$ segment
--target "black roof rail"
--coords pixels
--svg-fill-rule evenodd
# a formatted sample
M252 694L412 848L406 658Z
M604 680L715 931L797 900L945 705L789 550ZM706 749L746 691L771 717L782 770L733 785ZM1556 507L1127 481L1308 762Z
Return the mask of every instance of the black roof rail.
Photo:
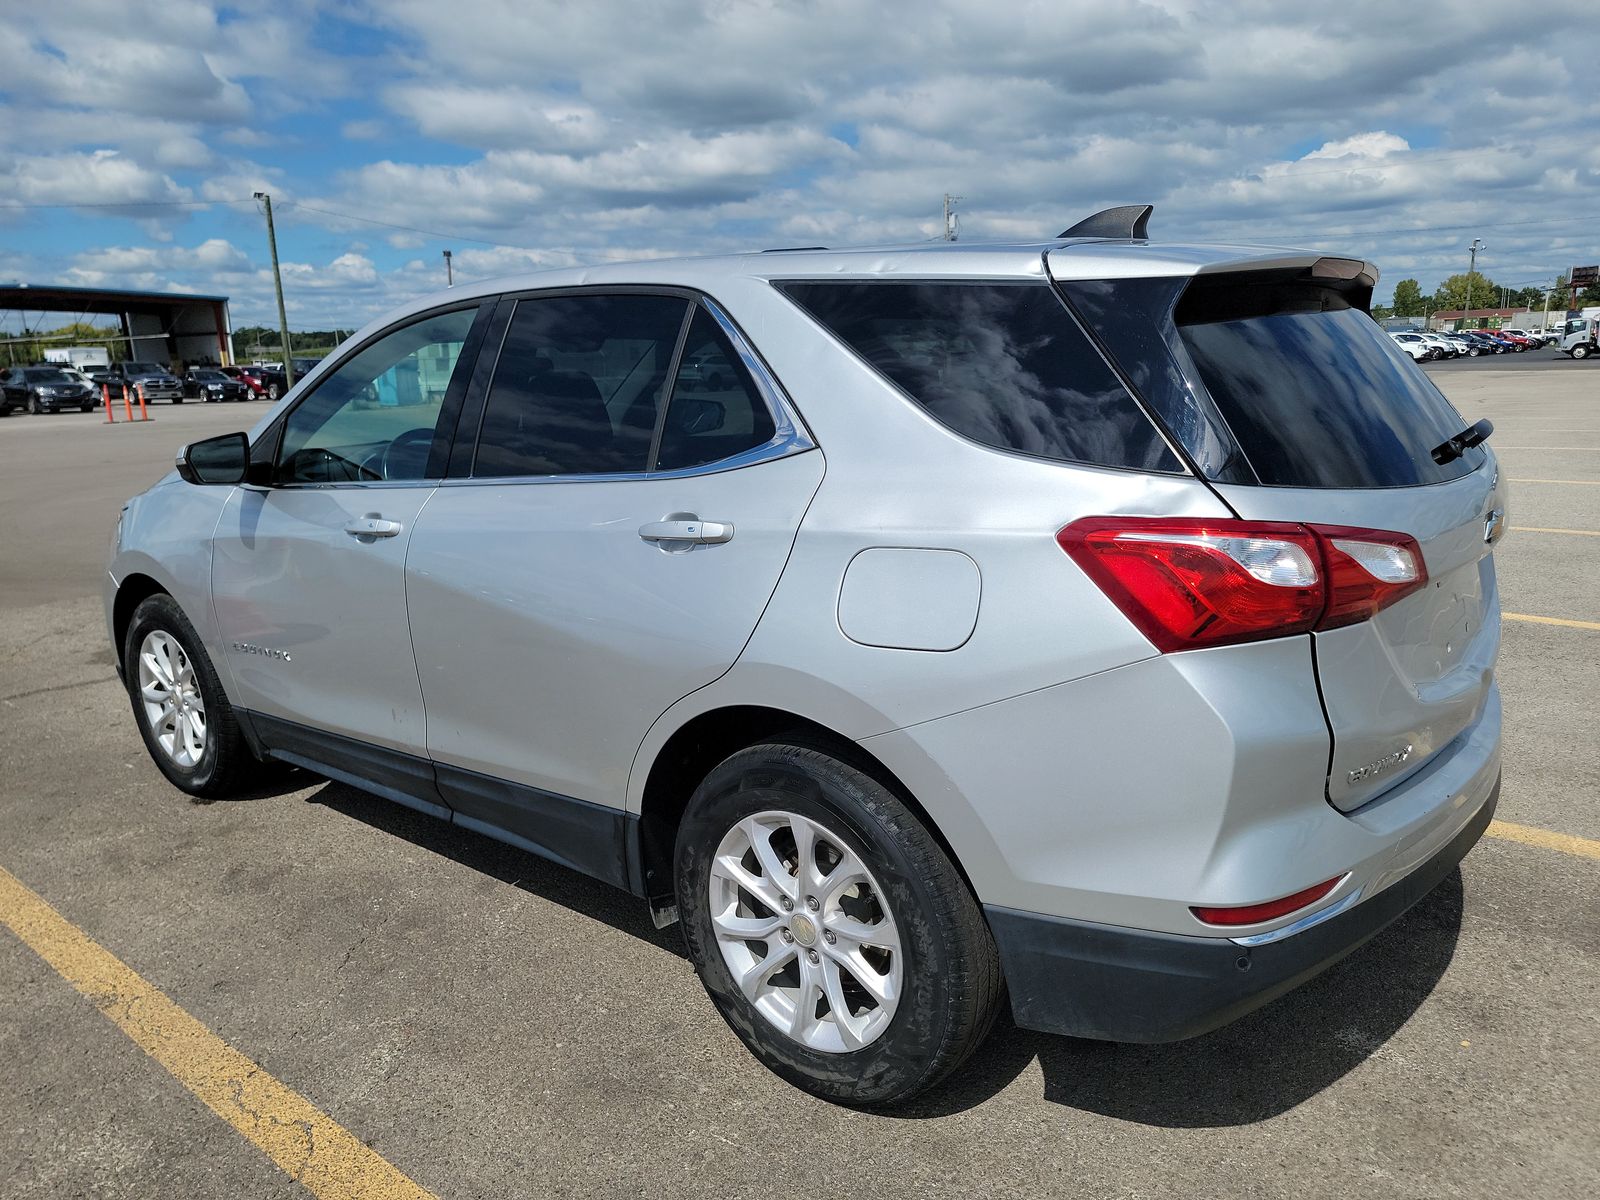
M828 247L819 245L813 245L811 246L799 246L768 248L761 251L761 253L776 253L802 251L816 251L829 249Z
M1081 221L1059 234L1058 238L1148 239L1148 220L1153 212L1153 205L1144 204L1115 207L1103 210Z

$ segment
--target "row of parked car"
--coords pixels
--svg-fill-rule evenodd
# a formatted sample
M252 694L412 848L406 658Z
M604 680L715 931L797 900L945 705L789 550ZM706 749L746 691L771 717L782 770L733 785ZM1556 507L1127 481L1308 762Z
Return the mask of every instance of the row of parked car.
M150 402L182 403L187 399L222 402L261 399L276 401L288 388L287 376L279 366L263 365L188 368L180 375L152 362L125 361L91 374L65 364L43 363L0 370L0 417L15 411L54 413L75 409L90 413L101 403L105 387L118 399L126 386L132 396ZM315 364L309 360L303 369L296 360L297 377Z
M1453 332L1394 331L1390 333L1391 338L1417 362L1464 356L1475 357L1486 355L1524 352L1560 342L1561 333L1544 334L1515 329Z

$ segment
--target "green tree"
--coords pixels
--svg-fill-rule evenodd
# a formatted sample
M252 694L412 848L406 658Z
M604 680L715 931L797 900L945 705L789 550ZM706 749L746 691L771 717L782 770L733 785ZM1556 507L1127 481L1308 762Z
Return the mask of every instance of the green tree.
M1441 310L1461 310L1468 305L1470 279L1470 306L1475 309L1498 307L1500 296L1499 287L1480 272L1473 271L1450 276L1441 284L1434 297L1434 308Z
M1392 307L1394 315L1401 317L1411 317L1425 315L1425 301L1417 280L1410 278L1398 280L1395 286Z

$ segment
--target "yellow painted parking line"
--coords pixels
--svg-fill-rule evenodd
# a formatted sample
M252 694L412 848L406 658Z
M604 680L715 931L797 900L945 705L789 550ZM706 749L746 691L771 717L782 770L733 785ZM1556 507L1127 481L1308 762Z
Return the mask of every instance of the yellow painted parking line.
M320 1200L433 1200L437 1199L319 1109L222 1040L0 866L0 921L186 1088Z
M1600 531L1592 530L1584 530L1554 527L1522 527L1511 527L1510 532L1559 534L1600 537Z
M1511 478L1508 482L1519 484L1566 484L1592 486L1600 486L1600 480L1581 480L1538 478Z
M1491 837L1555 851L1579 857L1600 860L1600 840L1589 839L1567 834L1558 833L1514 823L1495 820L1487 828L1486 833Z
M1557 626L1600 631L1600 622L1567 619L1507 612L1502 612L1503 619Z

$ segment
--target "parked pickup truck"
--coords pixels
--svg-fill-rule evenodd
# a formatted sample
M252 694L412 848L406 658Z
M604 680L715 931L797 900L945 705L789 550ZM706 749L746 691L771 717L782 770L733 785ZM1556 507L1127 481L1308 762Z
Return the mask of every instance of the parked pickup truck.
M132 361L113 363L109 368L91 376L96 389L109 384L114 396L118 396L125 384L135 395L142 393L146 402L165 401L177 404L183 403L184 393L182 381L167 369L155 363Z

